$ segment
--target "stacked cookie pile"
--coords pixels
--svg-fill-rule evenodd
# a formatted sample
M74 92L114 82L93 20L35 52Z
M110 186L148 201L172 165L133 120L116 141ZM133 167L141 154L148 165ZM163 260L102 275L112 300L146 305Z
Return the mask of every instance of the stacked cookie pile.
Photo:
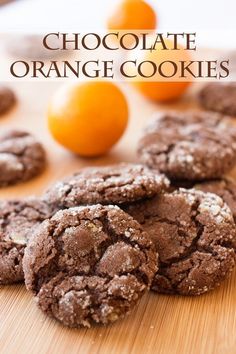
M231 273L235 265L236 231L234 220L229 206L217 195L195 189L178 188L179 185L188 187L212 178L220 178L236 163L236 133L228 125L228 121L220 115L207 113L183 113L168 112L160 115L145 130L144 135L139 143L138 152L143 165L122 164L103 167L82 169L76 174L56 183L40 198L30 198L22 200L2 201L0 211L1 232L0 237L0 283L5 285L24 280L28 290L32 291L37 300L39 307L48 315L71 327L89 326L95 323L107 324L115 321L130 312L148 289L163 293L189 295L199 295L215 288Z
M142 162L152 169L161 171L170 179L172 192L163 194L159 197L129 206L126 211L139 221L152 238L160 257L159 269L152 284L152 289L166 293L175 293L187 295L198 295L213 289L226 275L230 273L235 263L235 232L233 224L233 217L235 217L236 185L234 181L223 176L235 166L236 160L236 129L230 125L229 119L217 113L203 112L164 112L156 115L153 120L146 128L138 146L138 153ZM212 193L203 193L199 190Z
M132 309L150 286L154 276L158 269L158 254L150 238L139 223L117 206L158 195L168 188L169 182L166 177L158 173L151 172L148 168L141 165L123 164L116 166L83 169L78 173L52 186L41 199L34 198L2 202L0 219L1 223L0 264L1 269L0 282L6 284L25 280L26 285L35 295L42 310L68 326L89 326L93 323L108 323L122 317Z

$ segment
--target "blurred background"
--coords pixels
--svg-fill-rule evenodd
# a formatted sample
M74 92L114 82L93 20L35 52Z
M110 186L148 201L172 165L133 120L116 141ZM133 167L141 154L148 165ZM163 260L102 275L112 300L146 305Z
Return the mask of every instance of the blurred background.
M64 26L69 27L75 27L79 29L100 29L104 27L104 23L111 8L117 4L118 0L34 0L17 0L13 1L5 0L0 0L0 3L6 3L0 9L0 30L3 31L9 29L27 29L29 30L47 28L60 28ZM236 13L236 0L200 0L196 1L182 0L177 1L171 0L149 0L149 2L156 10L159 15L159 28L163 27L168 28L181 28L185 30L194 30L204 29L213 30L217 29L230 30L236 29L235 13ZM232 38L224 38L228 43L232 42ZM217 40L224 41L223 37Z
M49 59L54 53L46 51L42 52L41 37L33 41L30 37L28 42L20 40L15 37L22 32L29 35L39 32L43 34L51 31L56 32L88 32L92 31L99 32L107 29L107 19L121 1L122 0L25 0L0 0L0 49L8 47L8 55L19 58L40 58ZM215 59L215 50L222 51L216 55L221 59L229 58L231 63L231 72L236 70L236 52L235 48L236 26L235 16L236 10L236 0L200 0L196 1L182 0L177 1L169 0L146 0L153 8L157 15L157 31L184 32L197 32L197 38L196 42L198 51L199 58L205 57L205 60ZM6 69L9 65L4 66L3 60L0 69L1 78L4 79L4 73L9 73ZM207 48L207 55L212 55L212 58L206 57L205 50ZM13 37L9 37L9 33L13 33ZM1 36L5 34L8 36ZM2 59L4 54L1 55Z
M65 138L65 142L55 143L47 126L48 106L52 99L60 90L61 82L57 77L50 82L42 76L33 81L31 74L21 80L10 75L10 65L17 60L42 60L46 66L51 64L51 60L57 60L62 65L64 59L72 62L78 60L85 62L87 58L87 51L48 51L43 49L42 43L42 34L50 32L70 32L83 33L93 31L99 33L108 29L107 21L117 4L124 1L120 0L0 0L0 82L12 89L16 96L18 103L1 122L0 128L19 127L26 127L35 134L41 136L48 149L50 162L47 174L43 176L43 183L37 186L37 192L44 190L46 184L74 171L79 167L87 164L86 160L80 159L67 152L67 142L71 140L71 136ZM157 30L161 32L197 32L197 47L201 60L223 60L230 58L231 80L236 82L236 57L235 42L236 24L235 20L236 0L199 0L195 1L187 0L145 0L155 9L151 12L157 15ZM136 147L139 134L145 122L158 109L199 109L199 104L197 98L197 92L203 82L190 81L165 83L157 80L148 85L138 82L127 82L118 79L115 83L124 94L130 109L128 128L111 155L107 154L101 160L95 159L92 164L105 164L117 161L136 161ZM78 132L85 138L88 131L95 125L89 120L97 117L97 104L94 109L95 114L90 114L91 103L96 95L90 93L81 104L89 111L85 118L86 133L76 126L71 128L76 137L74 141L78 140ZM146 17L142 8L136 16L132 8L127 27L134 20L145 20L149 29L154 30L156 21L152 28L150 17ZM165 51L156 51L144 53L144 59L159 62L163 61ZM128 53L112 53L112 59L117 59L117 69ZM77 109L70 102L71 93L63 95L68 98L68 111L76 116ZM31 190L27 184L27 194L35 192L35 186L32 181ZM96 58L104 58L102 50L95 56L92 50L91 55ZM113 25L117 18L125 18L114 12ZM2 197L9 196L9 191L1 191ZM98 145L88 139L88 147ZM65 131L56 123L53 127L59 127L57 131ZM111 100L100 100L104 105ZM57 99L59 106L65 100ZM62 108L57 108L57 103L55 110L60 113ZM184 51L182 60L190 60L184 56ZM198 35L203 34L199 42ZM127 156L127 145L130 152ZM41 31L41 35L33 35ZM100 112L103 114L103 104ZM17 189L17 195L22 192ZM104 133L103 137L111 134ZM14 197L15 190L11 189ZM26 194L23 188L22 195ZM62 148L60 144L66 147Z

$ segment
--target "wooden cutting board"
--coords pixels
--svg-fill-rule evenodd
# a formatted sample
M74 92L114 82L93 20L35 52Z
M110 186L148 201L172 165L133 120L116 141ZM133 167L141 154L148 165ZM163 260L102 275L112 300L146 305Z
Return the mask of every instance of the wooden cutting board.
M67 329L55 321L46 317L37 307L32 295L21 285L8 286L0 288L0 354L28 354L41 353L60 354L64 353L139 354L143 353L174 354L236 354L236 271L233 275L218 289L208 294L197 297L163 296L151 292L145 295L141 302L130 316L108 327L97 327L90 329ZM0 189L0 198L11 198L25 196L33 194L40 195L50 183L76 170L85 165L98 165L121 161L136 161L135 150L137 141L142 127L148 120L151 114L160 107L147 101L127 85L121 86L128 98L130 107L130 122L128 130L121 141L107 156L97 159L82 159L69 153L54 142L47 129L46 113L47 103L50 97L59 84L55 83L41 83L20 82L12 84L19 98L18 104L11 113L0 119L0 130L10 127L25 129L31 131L41 139L48 152L48 167L44 174L30 182L12 187ZM181 109L197 106L192 97L186 97L184 101L167 107ZM236 171L231 175L236 175Z

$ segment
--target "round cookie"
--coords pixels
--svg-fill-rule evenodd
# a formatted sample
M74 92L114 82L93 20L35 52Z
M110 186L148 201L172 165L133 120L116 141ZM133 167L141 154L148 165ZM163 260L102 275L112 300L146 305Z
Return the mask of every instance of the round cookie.
M195 185L194 188L201 190L204 192L207 192L214 193L222 198L224 202L228 205L233 215L235 221L236 223L236 183L233 179L224 177L224 178L218 180L214 180L201 183Z
M22 259L24 254L24 250L29 238L31 237L33 231L38 225L41 222L52 215L52 210L46 203L39 199L35 198L26 198L28 199L1 201L0 204L0 284L10 284L24 280L22 265Z
M231 272L235 265L236 237L236 230L232 215L227 205L216 195L195 190L189 190L181 189L169 194L167 193L146 201L136 203L126 206L125 210L138 221L149 235L156 247L156 249L159 254L159 269L154 278L151 289L160 293L190 295L200 295L213 289L221 283Z
M206 85L205 85L199 94L199 99L200 103L205 109L222 113L228 115L232 116L236 116L236 83L211 83Z
M26 285L37 297L39 307L47 314L67 326L73 327L86 326L90 327L94 323L108 324L126 315L135 305L150 285L157 268L157 254L148 236L137 222L127 214L116 206L107 206L95 205L84 207L77 207L58 211L52 218L43 222L37 230L35 237L31 239L26 249L23 264Z
M16 102L16 98L14 92L10 89L4 86L0 85L0 115L4 114L8 111L14 106Z
M44 168L46 164L46 154L44 149L42 145L30 134L26 132L22 131L12 130L1 136L0 137L0 169L1 173L0 178L0 186L4 186L14 184L28 180L32 178L41 173Z
M168 112L157 115L155 120L147 127L143 136L139 142L138 149L138 153L142 162L151 168L157 169L161 172L166 174L171 180L188 180L192 181L218 178L231 169L236 163L236 132L235 128L229 125L229 121L222 116L216 113L202 112L187 112L183 113L175 112Z
M48 190L45 197L48 202L61 208L68 207L72 207L85 204L120 204L134 201L148 197L151 197L167 189L169 185L169 182L165 176L161 175L157 172L155 173L144 166L140 165L123 163L119 164L102 167L94 167L81 169L79 172L57 183Z

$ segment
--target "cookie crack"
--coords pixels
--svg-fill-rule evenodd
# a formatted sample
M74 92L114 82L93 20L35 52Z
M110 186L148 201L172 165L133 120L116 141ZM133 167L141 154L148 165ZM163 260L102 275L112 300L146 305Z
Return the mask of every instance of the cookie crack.
M181 279L177 281L173 281L165 272L166 269L168 269L168 266L164 268L161 268L159 272L158 272L162 277L166 278L171 285L171 288L170 293L178 293L179 291L178 289L181 284L187 279L188 279L190 274L194 268L196 268L195 264L194 263L191 258L192 257L187 257L186 260L189 260L190 264L191 262L191 267L189 267L189 269L178 272L178 275L182 275ZM200 259L198 259L199 265L198 263L198 267L200 267L203 261ZM209 254L210 253L203 251L205 252L200 252L203 253Z
M160 259L160 269L164 264L164 268L167 264L167 268L171 263L171 265L185 260L189 258L192 254L198 250L198 242L199 240L202 236L204 232L204 227L201 223L196 220L198 214L199 215L200 214L198 210L200 203L199 201L196 201L191 207L192 212L191 219L197 231L196 235L192 241L190 246L188 247L187 247L186 251L177 257L173 257L166 262L162 262ZM169 224L173 225L178 226L178 230L181 226L181 225L178 221L172 222L167 219L168 220L164 222L169 222ZM185 237L188 235L184 230L180 231L183 232ZM179 236L181 236L181 234L179 234L179 229L178 232Z
M97 267L97 265L101 259L102 259L103 255L108 247L118 242L122 242L129 246L131 246L135 249L142 253L142 254L145 258L145 263L147 264L149 260L147 255L145 251L150 249L150 247L143 248L138 245L138 243L133 241L129 238L125 236L121 235L117 235L113 229L114 228L111 228L109 224L108 216L106 213L106 215L103 219L103 225L105 225L104 229L106 233L110 235L112 239L110 242L109 246L103 251L101 256L96 265ZM127 275L131 274L135 276L138 280L138 281L147 285L148 285L149 282L146 275L139 269L140 265L138 267L129 272L120 272L119 276L122 275ZM109 277L109 274L105 276ZM110 277L111 280L114 277ZM96 269L95 272L96 274Z
M178 288L185 279L188 278L190 273L191 273L192 269L195 265L191 258L194 253L198 252L202 254L204 253L213 257L217 257L219 253L217 247L219 247L223 250L228 249L234 250L230 242L229 243L225 242L221 243L219 239L215 244L213 239L209 245L200 246L198 243L204 233L205 229L205 225L201 224L197 219L197 216L200 215L199 209L200 203L198 200L193 206L194 215L191 218L197 229L197 237L193 241L191 245L185 253L179 257L173 258L169 263L160 262L160 266L159 270L157 274L167 279L170 284L172 288L171 292L178 292ZM193 265L189 269L178 273L183 275L179 281L173 281L166 273L170 266L173 266L177 265L181 262L188 261ZM199 267L203 261L200 259L198 259Z

